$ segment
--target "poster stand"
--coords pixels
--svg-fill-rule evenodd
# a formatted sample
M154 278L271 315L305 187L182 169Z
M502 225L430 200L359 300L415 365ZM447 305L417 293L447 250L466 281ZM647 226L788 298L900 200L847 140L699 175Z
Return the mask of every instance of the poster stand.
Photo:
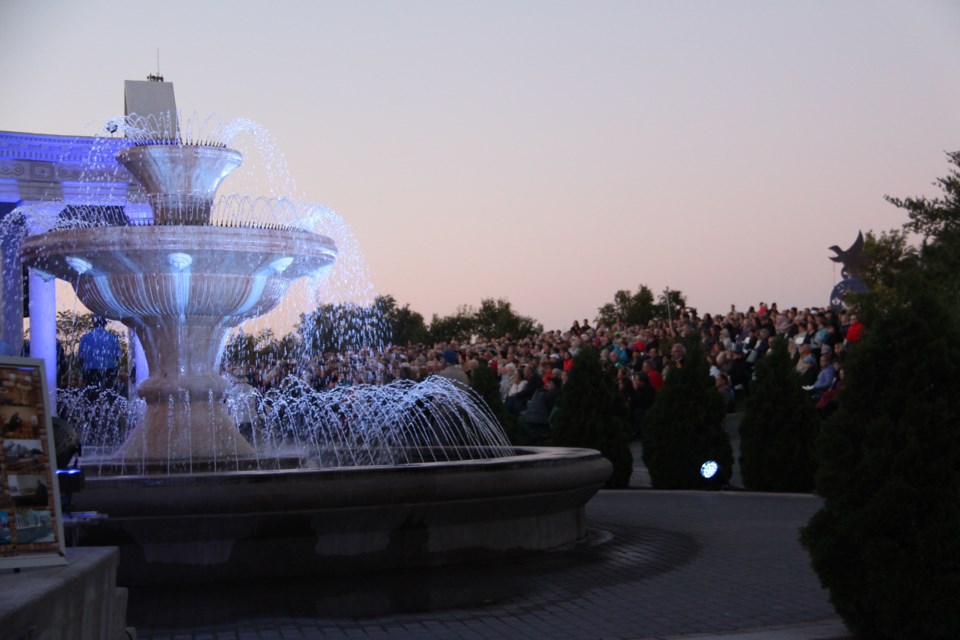
M56 452L52 426L52 416L43 359L0 357L0 569L13 569L66 564L62 509L56 471Z

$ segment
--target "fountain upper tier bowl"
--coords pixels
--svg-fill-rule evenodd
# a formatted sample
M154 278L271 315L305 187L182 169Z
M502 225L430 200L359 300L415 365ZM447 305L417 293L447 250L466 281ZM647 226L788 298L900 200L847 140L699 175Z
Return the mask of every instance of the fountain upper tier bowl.
M303 276L318 274L335 261L336 249L332 240L324 236L297 229L268 229L208 226L125 226L57 230L27 238L23 244L21 255L28 264L50 274L76 284L77 296L95 314L136 324L145 317L169 316L178 321L183 316L200 316L204 324L226 322L233 327L248 318L257 317L273 309L280 301L290 282Z

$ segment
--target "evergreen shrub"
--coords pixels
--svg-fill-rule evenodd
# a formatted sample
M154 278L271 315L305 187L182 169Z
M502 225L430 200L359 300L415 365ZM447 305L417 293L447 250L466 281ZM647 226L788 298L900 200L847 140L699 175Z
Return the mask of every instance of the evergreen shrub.
M733 461L731 444L723 425L726 409L724 401L711 377L699 334L693 333L684 341L686 352L682 367L671 367L653 405L647 414L643 435L643 460L650 474L653 487L659 489L694 489L703 487L704 483L699 474L701 465L706 461L713 460L719 464L720 484L725 484L729 479Z
M747 489L763 491L808 492L813 490L815 464L814 459L816 438L819 431L819 418L809 393L802 389L799 373L795 370L788 352L786 339L779 338L773 347L755 366L756 378L739 428L740 442L740 466L742 479Z
M599 353L593 347L584 347L576 354L567 384L563 386L552 428L554 446L594 448L613 464L613 472L606 485L615 488L627 486L633 470L633 458L629 446L629 415L626 403L617 390L613 379L603 371Z
M500 394L500 379L494 370L482 362L481 366L471 372L470 376L472 389L485 401L491 412L497 419L511 443L515 445L519 444L519 432L516 417L506 410L505 406Z
M818 444L819 463L815 489L825 500L802 533L802 541L810 553L813 566L830 595L832 603L852 631L865 638L892 639L960 639L960 323L957 312L921 290L930 285L919 284L902 292L902 302L870 326L865 338L848 355L845 386L838 410L824 425Z

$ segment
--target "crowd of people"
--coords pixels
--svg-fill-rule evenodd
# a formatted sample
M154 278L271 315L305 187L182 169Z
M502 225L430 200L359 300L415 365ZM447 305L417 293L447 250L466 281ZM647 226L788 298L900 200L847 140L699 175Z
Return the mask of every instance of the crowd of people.
M830 411L843 384L843 364L849 345L862 339L864 327L855 314L831 309L783 309L762 303L743 312L732 306L726 314L700 315L689 309L672 318L651 320L642 326L622 323L593 325L587 320L573 322L568 331L548 331L535 336L516 337L509 335L491 339L423 345L393 345L381 350L365 348L356 351L323 353L306 360L276 360L250 365L224 363L225 374L247 393L263 393L289 383L292 378L318 391L347 385L386 384L398 379L418 381L437 374L468 387L480 367L491 368L500 379L500 396L507 411L515 416L527 441L544 440L576 355L587 345L594 347L629 408L634 436L640 436L645 416L672 367L682 367L686 357L684 339L692 332L699 333L714 382L730 411L736 410L739 401L749 390L756 362L767 354L778 337L784 338L803 387L822 412ZM124 368L118 366L122 348L115 335L106 330L104 319L97 319L92 330L80 339L78 354L83 378L68 385L111 389L121 396L132 397Z
M548 423L579 350L592 344L630 407L636 433L642 428L643 414L652 404L671 367L683 366L686 351L682 341L690 332L699 331L714 382L731 412L749 388L755 362L766 354L777 337L784 337L803 386L820 408L826 408L842 384L844 359L848 345L861 339L864 327L855 315L831 309L783 309L762 303L743 312L732 306L726 314L700 316L693 310L685 310L675 318L650 320L646 325L591 325L588 320L575 321L567 331L550 331L534 336L518 338L510 336L467 342L444 342L432 345L395 345L380 351L365 349L354 352L321 354L305 362L277 361L254 367L235 365L227 371L235 379L262 391L281 384L292 375L317 390L352 384L385 384L397 379L421 380L432 375L444 375L467 385L479 367L492 367L500 378L501 397L507 408L535 433Z

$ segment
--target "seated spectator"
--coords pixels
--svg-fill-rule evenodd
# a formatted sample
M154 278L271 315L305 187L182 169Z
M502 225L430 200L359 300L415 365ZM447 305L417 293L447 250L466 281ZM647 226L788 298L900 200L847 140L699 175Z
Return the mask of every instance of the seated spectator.
M816 357L812 355L807 355L801 360L800 364L801 385L808 390L812 388L816 381L820 372Z
M500 391L501 399L505 401L511 392L511 387L519 382L517 367L513 362L507 362L499 366L500 376Z
M715 378L715 387L724 399L727 412L732 414L736 409L735 392L730 380L726 374L720 373Z
M844 368L838 364L837 369L836 381L832 388L822 394L817 402L816 407L822 418L828 418L839 406L839 397L844 385Z
M862 339L864 328L863 323L859 321L858 317L855 315L850 315L850 324L847 330L844 342L844 344L849 345L858 342Z
M549 439L552 413L560 394L560 378L551 377L545 386L538 389L534 392L527 404L525 410L520 413L519 418L521 437L524 443L530 445L541 445L546 443Z
M562 370L568 373L573 367L573 354L569 348L562 350Z
M824 353L820 359L820 371L817 376L816 380L812 386L804 386L806 390L810 391L813 398L818 399L827 391L833 387L836 379L836 370L831 353Z
M633 393L630 397L629 406L632 422L634 439L642 438L646 414L652 406L656 397L656 393L650 382L648 375L641 371L633 374L631 380L634 389Z
M793 361L795 364L795 369L802 375L806 369L804 359L812 355L812 351L809 343L800 343L797 347L793 355Z
M655 392L662 388L664 384L664 379L658 370L654 366L653 359L649 358L643 361L641 372L647 376L650 386Z
M524 366L523 373L523 384L518 385L518 390L507 397L505 404L507 410L514 414L518 414L525 410L527 404L536 390L542 388L542 382L537 372L537 368L535 364L530 363Z
M460 356L454 349L446 349L441 355L441 368L436 375L444 377L466 387L470 387L470 382L469 378L464 370L460 365Z

